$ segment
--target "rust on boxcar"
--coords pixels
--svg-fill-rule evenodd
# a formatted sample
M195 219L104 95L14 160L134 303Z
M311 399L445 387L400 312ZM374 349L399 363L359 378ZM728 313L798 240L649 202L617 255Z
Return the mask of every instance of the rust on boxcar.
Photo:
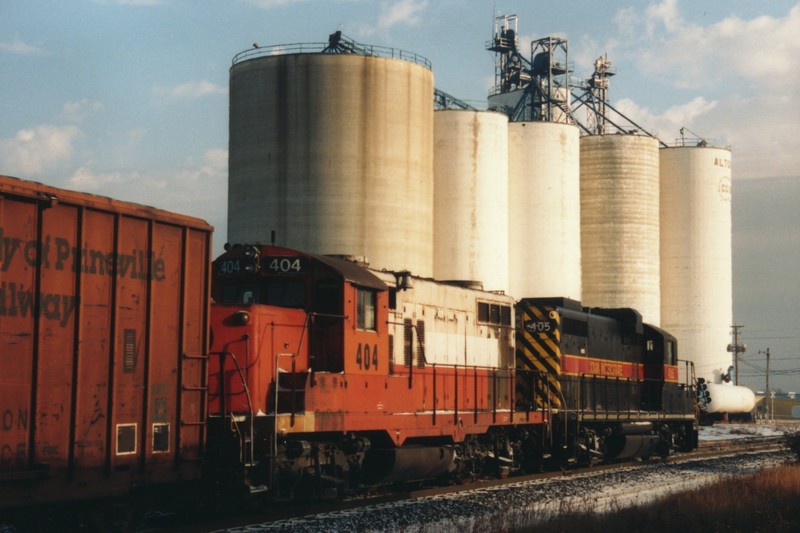
M139 205L0 176L0 506L108 495L145 483L190 480L199 477L205 435L206 375L211 227L202 220Z

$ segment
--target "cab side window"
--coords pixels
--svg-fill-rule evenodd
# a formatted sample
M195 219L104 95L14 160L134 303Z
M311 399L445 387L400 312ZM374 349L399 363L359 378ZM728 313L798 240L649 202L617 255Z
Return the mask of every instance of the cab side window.
M372 290L357 288L357 328L364 330L375 330L376 318L376 292Z

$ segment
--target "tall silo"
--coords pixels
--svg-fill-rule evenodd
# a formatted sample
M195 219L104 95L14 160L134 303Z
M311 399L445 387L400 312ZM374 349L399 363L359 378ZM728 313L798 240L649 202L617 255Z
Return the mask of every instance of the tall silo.
M487 290L508 290L508 145L508 120L505 115L491 112L467 110L442 110L434 112L434 241L433 270L435 279L467 281L480 281Z
M516 297L563 296L578 300L582 299L581 280L580 194L579 132L576 126L551 122L514 122L509 124L509 277L510 293Z
M423 276L432 275L433 169L433 74L426 59L391 49L383 55L291 53L279 46L238 54L230 71L230 119L228 240L232 242L270 242L274 230L277 244L315 253L363 256L376 268L406 269Z
M659 144L657 140L643 135L610 134L583 136L580 143L581 239L583 291L583 305L595 307L629 307L638 310L646 322L656 325L660 323L659 201Z
M665 148L660 149L661 231L661 325L677 337L681 358L694 361L696 375L717 384L731 365L732 357L727 351L732 321L731 168L731 152L726 149L702 145Z

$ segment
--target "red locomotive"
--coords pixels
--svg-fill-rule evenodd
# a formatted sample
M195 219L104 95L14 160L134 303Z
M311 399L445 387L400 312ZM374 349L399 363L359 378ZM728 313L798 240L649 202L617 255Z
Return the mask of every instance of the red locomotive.
M633 310L582 310L577 302L552 299L520 301L515 322L515 301L509 296L412 276L407 272L377 271L342 258L307 254L277 246L233 246L213 263L212 354L209 369L209 447L226 473L237 471L252 491L270 491L276 499L305 495L330 496L371 484L446 477L465 480L488 472L498 475L538 468L549 458L583 461L668 453L672 448L692 449L697 439L692 386L678 384L675 337L641 322L641 316Z
M209 449L227 449L240 458L244 475L252 487L271 488L287 498L309 484L326 494L369 483L431 478L451 472L467 477L478 472L487 454L494 454L496 466L507 473L514 457L508 433L495 428L543 424L543 411L515 411L513 298L413 277L406 272L373 271L348 260L268 246L234 246L213 263L212 352L209 382Z

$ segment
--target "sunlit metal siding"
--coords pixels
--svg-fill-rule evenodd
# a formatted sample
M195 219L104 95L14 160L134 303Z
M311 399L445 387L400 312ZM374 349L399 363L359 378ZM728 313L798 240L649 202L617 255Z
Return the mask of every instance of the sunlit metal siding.
M459 110L437 111L434 115L434 278L445 280L467 280L480 281L487 290L508 290L508 120L505 115L491 112Z
M592 307L630 307L640 311L644 321L657 326L660 322L659 202L659 156L658 143L655 139L645 136L616 134L584 136L580 141L581 243L583 282L583 304Z
M0 176L0 405L4 414L0 442L0 507L109 496L126 492L129 486L200 478L205 439L206 367L202 357L208 353L209 257L212 228L202 220L127 202Z
M315 253L365 256L374 267L411 270L421 275L432 275L433 169L433 73L424 66L398 59L348 54L292 54L258 57L235 64L230 71L230 124L228 240L234 242L269 242L274 229L277 244Z
M721 373L726 373L733 359L726 348L730 341L730 327L732 323L731 174L731 153L727 149L695 146L660 149L661 197L661 325L678 338L681 357L695 362L696 375L714 383L719 383Z
M575 126L544 122L516 122L509 124L509 278L510 292L517 298L528 297L561 296L581 300L581 286L579 132Z

